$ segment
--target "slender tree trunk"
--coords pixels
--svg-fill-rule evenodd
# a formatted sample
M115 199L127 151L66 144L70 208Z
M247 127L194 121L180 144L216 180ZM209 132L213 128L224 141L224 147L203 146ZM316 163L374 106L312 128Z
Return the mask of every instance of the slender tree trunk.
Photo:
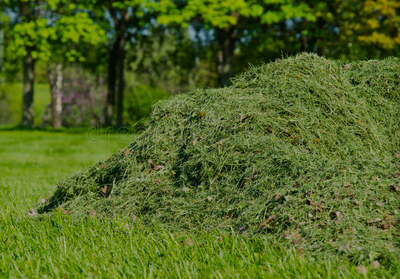
M117 126L122 128L123 124L123 114L124 110L123 106L124 98L124 91L125 87L124 72L125 50L125 46L127 41L125 34L127 30L128 26L129 14L127 10L122 10L121 13L120 26L119 30L120 34L119 35L120 37L118 49L118 90L117 113Z
M287 28L286 23L287 22L283 21L279 24L280 33L281 38L283 39L287 38ZM283 49L281 49L281 52L282 58L287 56L288 54L287 48L285 43Z
M114 122L114 118L115 96L115 91L117 76L117 72L116 74L117 69L118 49L119 43L118 38L114 43L113 47L109 50L108 73L108 88L104 116L105 114L105 126L112 126Z
M122 37L121 41L120 41L118 65L119 70L118 73L119 74L118 79L118 92L117 113L117 126L122 128L123 124L123 115L124 107L123 109L124 93L125 86L124 73L124 67L125 51L124 46L125 48L126 41L125 37Z
M2 25L0 25L0 74L3 70L4 65L4 30ZM3 85L4 81L3 78L0 78L0 85Z
M317 28L317 34L315 34L316 40L316 45L317 49L316 51L319 56L323 56L325 51L324 44L325 40L326 42L326 37L323 36L323 35L326 31L324 27L325 23L325 22L322 17L318 17L317 20L316 24Z
M307 35L306 35L302 33L301 36L301 52L303 52L307 51L308 47L308 39Z
M237 39L235 32L235 26L230 25L229 27L222 29L217 30L218 34L218 38L219 50L217 54L217 66L218 80L220 87L222 87L230 85L230 79L233 73L234 55L235 46ZM234 16L238 19L240 15L236 14Z
M61 63L57 63L54 68L50 66L48 70L48 78L50 86L51 97L52 101L51 105L52 121L52 127L55 129L60 129L62 126L62 116L61 118L62 110L62 98L61 94L62 90L63 72L62 65Z
M33 127L34 121L34 109L33 105L34 87L34 66L35 62L32 56L32 49L28 47L27 50L26 48L27 53L24 59L24 64L23 69L24 67L23 84L23 94L22 113L22 117L21 126L26 127Z
M129 14L127 10L116 10L111 6L111 13L115 26L115 30L117 34L116 40L109 54L108 83L107 101L105 109L105 124L108 126L112 126L114 121L115 93L117 78L118 80L118 90L117 125L122 127L123 117L123 103L125 83L124 78L124 66L125 52L124 48L126 43L126 39L125 34L128 28ZM118 67L118 78L117 75L117 65Z

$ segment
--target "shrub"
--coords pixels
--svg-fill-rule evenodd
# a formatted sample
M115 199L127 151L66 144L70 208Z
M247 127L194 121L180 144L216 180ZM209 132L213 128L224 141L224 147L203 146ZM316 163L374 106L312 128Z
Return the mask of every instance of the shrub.
M133 125L137 122L149 116L153 105L157 101L161 99L165 99L170 95L159 88L153 88L147 85L141 85L143 86L138 86L133 89L125 94L124 103L124 122L129 125Z

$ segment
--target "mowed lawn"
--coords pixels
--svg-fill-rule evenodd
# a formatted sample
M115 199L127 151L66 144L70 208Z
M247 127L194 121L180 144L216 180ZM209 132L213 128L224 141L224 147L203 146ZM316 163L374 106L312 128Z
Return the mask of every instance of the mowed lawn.
M42 116L47 106L51 103L50 89L48 84L35 83L34 88L35 88L34 101L34 119L35 125L39 125L42 120ZM10 102L9 107L12 114L12 119L13 123L18 124L21 122L22 108L22 94L23 84L19 82L20 83L13 83L11 84L7 83L4 89L6 93L9 97Z
M84 131L78 133L66 132L26 131L0 129L0 278L366 278L399 278L399 261L391 259L378 268L356 266L339 257L328 259L317 259L297 253L293 249L283 248L276 243L269 243L260 237L251 238L232 234L228 235L220 232L192 232L170 233L157 228L157 224L145 226L134 220L125 220L118 218L110 220L103 220L93 217L78 219L71 214L67 215L59 211L50 217L29 217L27 213L31 207L50 195L58 181L73 173L107 157L127 144L118 141L116 135L111 135L96 143L90 143Z

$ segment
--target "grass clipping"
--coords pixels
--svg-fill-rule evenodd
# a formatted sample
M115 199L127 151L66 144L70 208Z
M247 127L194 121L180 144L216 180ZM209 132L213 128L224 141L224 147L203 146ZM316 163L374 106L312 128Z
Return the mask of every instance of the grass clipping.
M250 69L234 79L232 87L216 89L200 89L189 94L178 95L156 104L143 132L139 134L127 148L60 183L51 199L38 210L44 212L56 208L87 215L94 212L99 216L120 216L138 218L145 224L155 223L173 230L190 229L233 229L241 233L270 235L312 251L326 251L374 256L389 251L396 252L399 244L400 178L400 59L391 59L345 63L338 61L331 61L313 54L306 53Z

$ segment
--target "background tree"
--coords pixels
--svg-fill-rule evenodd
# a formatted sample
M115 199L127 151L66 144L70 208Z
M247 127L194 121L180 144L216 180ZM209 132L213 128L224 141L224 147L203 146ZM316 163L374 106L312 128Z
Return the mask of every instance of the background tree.
M233 73L235 52L242 38L244 33L249 33L248 29L254 27L254 24L248 24L248 20L255 21L266 28L270 24L282 22L289 19L300 18L305 18L311 21L316 19L308 5L303 2L299 2L286 0L280 1L269 0L259 1L231 0L227 1L217 0L189 0L176 2L164 1L160 1L160 7L161 13L158 19L160 23L169 24L174 23L186 26L192 22L201 21L206 29L213 29L213 33L218 47L216 55L218 79L220 87L229 84L229 80Z
M342 45L351 44L351 58L382 58L388 56L398 55L400 43L400 2L396 0L374 0L362 1L354 8L351 4L355 4L354 0L347 3L342 3L336 1L337 5L344 10L347 16L342 22L339 34Z
M51 48L52 57L45 57L48 62L48 78L52 99L51 107L52 117L52 127L58 130L62 125L62 98L63 70L64 64L78 61L83 62L87 59L83 56L87 50L85 44L94 47L104 41L105 31L98 26L89 18L87 14L81 12L70 14L70 10L64 10L63 14L57 13L53 15L53 24L50 29L57 35L49 37Z
M12 28L13 43L10 43L9 46L16 55L23 57L23 91L22 116L21 125L24 127L33 127L34 115L33 105L34 87L34 73L35 61L38 57L38 53L42 48L46 49L45 42L49 34L44 30L46 23L42 18L43 14L43 10L40 8L44 2L38 1L20 1L6 0L5 3L7 9L15 15L15 20L11 22Z
M335 0L326 2L314 1L308 1L316 17L316 22L311 22L304 20L296 22L294 32L301 35L301 50L306 51L313 52L333 58L349 59L382 58L390 55L395 56L399 54L399 42L400 2L392 0L388 1L384 0L367 0L360 1L356 0L344 1Z
M107 47L108 45L108 60L107 64L108 72L108 82L107 99L104 111L105 121L105 125L112 126L114 123L115 113L114 115L116 96L116 90L118 95L117 102L117 125L122 127L123 117L123 98L125 86L124 72L125 66L125 47L131 36L143 22L140 18L144 16L143 5L144 1L105 0L93 1L95 2L88 1L92 10L95 21L102 25L107 32L108 38Z
M93 81L84 86L89 87L95 83L94 72L100 80L107 80L107 101L101 109L107 125L132 123L141 116L143 111L148 111L153 100L170 93L186 92L195 87L214 87L228 85L231 76L244 70L250 63L255 65L302 51L314 52L332 58L352 59L381 58L391 55L399 55L399 24L400 4L394 0L305 1L279 0L226 0L145 1L141 0L63 0L4 0L0 4L11 23L3 26L6 42L5 66L10 81L18 82L24 80L22 125L33 126L33 95L34 77L40 68L40 81L49 82L52 93L54 127L60 127L60 95L64 68L70 66L71 61L84 66L84 71ZM104 44L93 38L97 31L90 26L105 30L107 39ZM146 109L134 113L138 105L144 102L131 101L146 97ZM104 91L101 87L82 90L86 94ZM135 115L128 121L124 121L123 116ZM89 111L96 111L96 119L100 120L97 108ZM96 107L102 101L96 97ZM47 79L44 68L49 70ZM76 90L71 85L67 90Z
M18 1L6 0L6 8L15 15L11 31L12 40L8 43L9 53L14 53L16 57L23 57L23 93L22 116L21 125L24 127L32 127L34 122L33 100L34 94L35 62L38 60L47 61L51 60L57 64L57 82L50 81L52 95L53 113L53 126L58 129L61 125L59 117L60 113L61 75L62 61L65 56L68 60L74 59L80 55L77 49L82 41L98 44L101 34L90 19L83 13L72 13L77 9L76 5L64 0L51 0L47 1L33 0L22 0ZM50 68L49 77L53 77L53 72Z

